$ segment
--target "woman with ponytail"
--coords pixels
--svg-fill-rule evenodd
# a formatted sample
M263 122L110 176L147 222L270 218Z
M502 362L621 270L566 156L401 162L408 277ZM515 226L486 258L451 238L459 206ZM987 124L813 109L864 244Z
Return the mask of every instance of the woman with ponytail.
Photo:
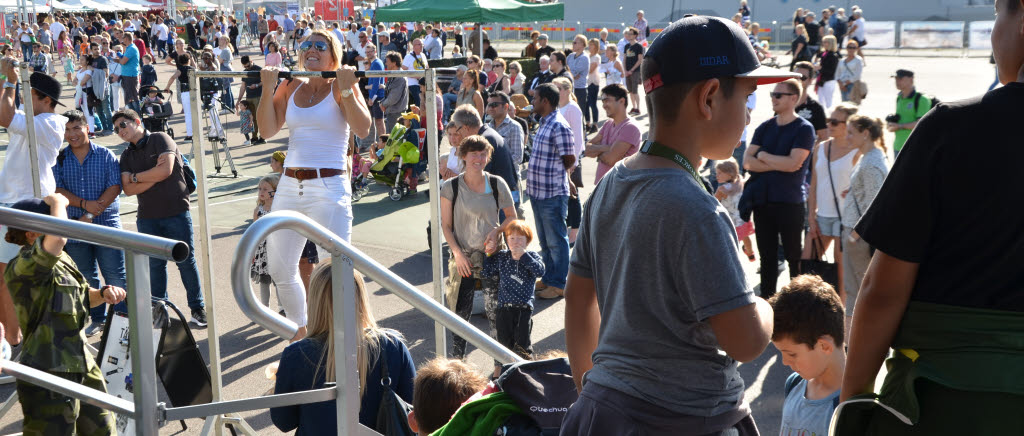
M846 296L845 302L847 329L852 316L859 288L871 259L871 247L860 239L854 228L880 189L889 169L886 159L882 120L861 115L854 115L847 118L846 141L849 146L858 150L860 156L851 173L849 188L842 192L844 200L844 209L841 214L842 220L842 233L841 237L843 249L842 263Z

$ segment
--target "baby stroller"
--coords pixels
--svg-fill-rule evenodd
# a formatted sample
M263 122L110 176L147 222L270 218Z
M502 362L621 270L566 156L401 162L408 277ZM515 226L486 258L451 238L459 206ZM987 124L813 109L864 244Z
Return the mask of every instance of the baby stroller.
M140 115L142 119L144 127L151 132L165 132L174 139L174 134L173 129L168 126L168 121L173 112L172 106L170 101L165 99L163 95L163 91L155 86L149 85L140 88L140 95L146 97L151 92L156 91L158 97L165 100L162 104L145 104L141 107L141 111Z
M399 200L410 193L409 184L405 176L405 169L419 163L420 157L420 147L405 139L408 128L400 124L396 124L390 133L388 141L378 153L378 160L370 169L370 173L375 180L392 188L388 197L395 202ZM418 121L412 120L413 131L418 127Z

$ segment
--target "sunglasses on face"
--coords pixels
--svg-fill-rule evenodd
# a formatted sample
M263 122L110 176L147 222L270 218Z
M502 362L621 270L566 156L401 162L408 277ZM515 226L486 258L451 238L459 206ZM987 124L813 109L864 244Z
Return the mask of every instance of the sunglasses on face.
M833 127L846 124L846 121L831 118L826 121Z
M323 41L307 41L300 44L299 50L303 52L309 51L310 49L315 47L317 51L322 52L326 52L328 49L328 44Z
M497 108L502 106L504 104L501 102L491 102L486 105L490 108Z
M810 79L810 76L808 75L802 75L800 76L802 81L806 81Z
M770 94L771 98L776 99L780 99L784 96L792 96L797 94L792 93L772 92Z
M119 134L122 129L124 129L129 126L130 123L127 121L121 121L121 122L116 125L115 124L114 130L115 134Z

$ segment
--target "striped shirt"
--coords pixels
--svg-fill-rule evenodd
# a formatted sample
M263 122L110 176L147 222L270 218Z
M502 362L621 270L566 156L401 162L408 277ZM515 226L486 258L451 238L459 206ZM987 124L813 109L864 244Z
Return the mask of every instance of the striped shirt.
M57 162L52 169L57 188L62 188L88 201L96 201L110 186L121 185L121 175L119 161L112 151L90 141L90 148L84 160L80 162L69 146L62 150L63 160L58 156ZM115 198L114 202L92 220L94 224L117 228L121 228L119 212L119 200ZM71 204L67 211L69 219L78 219L87 212L83 209ZM78 241L68 240L73 243Z
M563 195L568 196L569 192L567 171L563 163L562 156L574 156L574 140L573 133L567 121L558 111L554 111L543 118L534 139L531 157L527 175L527 194L532 198L540 200Z

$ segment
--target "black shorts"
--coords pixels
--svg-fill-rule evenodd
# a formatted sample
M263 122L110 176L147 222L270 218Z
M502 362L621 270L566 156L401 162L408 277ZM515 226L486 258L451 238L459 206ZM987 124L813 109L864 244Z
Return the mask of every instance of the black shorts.
M317 247L313 242L307 240L302 252L301 259L305 259L311 264L315 264L319 263Z
M373 119L385 119L384 114L380 107L380 102L376 100L370 108L371 115Z

